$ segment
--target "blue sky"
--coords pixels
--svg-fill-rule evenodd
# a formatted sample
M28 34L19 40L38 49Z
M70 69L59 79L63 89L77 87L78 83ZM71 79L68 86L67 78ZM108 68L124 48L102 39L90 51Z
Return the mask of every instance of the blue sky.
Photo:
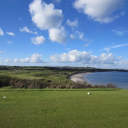
M0 65L33 66L72 66L83 67L88 66L102 68L123 68L128 69L128 8L128 0L63 0L0 0Z

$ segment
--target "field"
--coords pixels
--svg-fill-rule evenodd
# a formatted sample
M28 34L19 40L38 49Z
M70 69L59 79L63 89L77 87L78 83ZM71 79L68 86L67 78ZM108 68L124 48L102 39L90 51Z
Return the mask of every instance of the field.
M127 128L128 124L128 90L114 89L77 89L79 90L71 89L67 90L63 89L57 89L59 90L51 89L43 89L39 90L35 89L0 89L0 128ZM87 95L88 90L92 95ZM7 98L3 98L4 95Z
M45 67L2 67L0 71L0 128L126 128L128 125L128 101L127 103L128 95L128 90L107 88L103 86L94 86L98 88L92 87L92 85L88 86L88 83L82 84L78 83L76 84L68 79L67 79L69 75L80 72L94 72L95 70L91 68L85 68L79 69L81 68L73 69L68 68L62 69L63 68ZM92 95L86 95L89 91ZM85 89L75 89L77 88L87 88Z
M34 79L41 80L43 79L45 81L52 80L50 81L57 82L68 82L70 83L71 81L67 79L67 75L69 75L75 72L71 71L61 70L50 70L43 68L37 69L39 68L32 68L31 70L28 68L24 68L20 70L0 70L0 75L3 75L8 76L12 78L15 78L16 77L20 79Z

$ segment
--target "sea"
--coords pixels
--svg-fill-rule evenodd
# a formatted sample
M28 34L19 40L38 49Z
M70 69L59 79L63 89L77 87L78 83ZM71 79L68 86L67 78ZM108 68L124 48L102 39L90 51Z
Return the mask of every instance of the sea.
M115 85L119 88L126 89L128 89L128 72L116 71L110 71L108 72L101 72L89 73L84 75L83 79L89 83L93 84L94 85L105 85L109 83L111 83Z

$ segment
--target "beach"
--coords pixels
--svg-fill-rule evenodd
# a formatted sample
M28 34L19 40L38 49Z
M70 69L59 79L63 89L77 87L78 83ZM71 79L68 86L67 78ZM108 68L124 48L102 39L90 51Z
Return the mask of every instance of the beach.
M81 83L86 82L83 80L83 76L88 73L79 73L77 74L72 75L68 78L71 80L76 83L76 82L80 82Z

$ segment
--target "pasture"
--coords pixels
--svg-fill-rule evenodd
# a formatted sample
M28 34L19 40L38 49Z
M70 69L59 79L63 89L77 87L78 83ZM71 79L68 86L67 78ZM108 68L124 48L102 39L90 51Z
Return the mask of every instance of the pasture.
M128 90L112 89L66 89L28 89L0 89L0 128L126 128L128 125ZM92 95L86 95L89 91ZM7 98L3 98L4 95Z

